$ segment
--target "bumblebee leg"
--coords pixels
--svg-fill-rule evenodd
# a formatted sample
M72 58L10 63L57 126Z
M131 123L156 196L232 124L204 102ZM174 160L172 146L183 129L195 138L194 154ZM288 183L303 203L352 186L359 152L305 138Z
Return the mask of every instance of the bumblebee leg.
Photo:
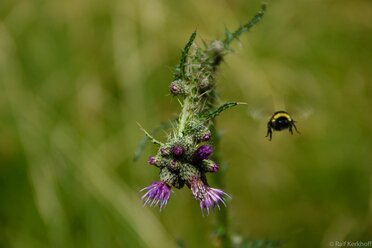
M300 134L300 133L297 129L295 123L295 121L291 121L293 122L291 123L297 133Z
M289 131L293 136L293 132L292 128L293 124L289 126Z
M269 137L269 141L273 140L272 139L272 130L270 126L268 126L267 133L268 134L264 137Z

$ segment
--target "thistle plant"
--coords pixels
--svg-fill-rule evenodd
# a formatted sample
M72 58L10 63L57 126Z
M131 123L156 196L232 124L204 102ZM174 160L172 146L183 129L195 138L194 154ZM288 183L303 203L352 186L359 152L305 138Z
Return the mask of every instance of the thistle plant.
M202 213L209 214L211 209L220 208L221 203L226 206L226 199L231 197L221 189L211 187L207 180L206 173L217 173L219 169L218 161L211 159L215 144L218 138L214 129L214 122L217 116L225 110L241 104L240 102L228 102L217 106L216 80L217 70L226 55L231 52L230 45L235 40L243 33L249 31L255 24L259 22L264 14L266 5L262 5L261 10L246 24L239 27L234 33L226 29L224 39L212 41L208 44L204 43L204 47L198 47L195 43L196 31L192 33L187 43L183 49L179 63L175 69L174 78L169 87L170 93L178 99L182 107L177 120L173 124L165 143L158 140L140 126L150 141L159 147L156 154L148 159L148 163L160 170L160 179L144 189L145 193L142 197L145 205L158 206L163 209L166 205L171 195L171 188L181 189L186 185L191 191L192 195L199 203Z

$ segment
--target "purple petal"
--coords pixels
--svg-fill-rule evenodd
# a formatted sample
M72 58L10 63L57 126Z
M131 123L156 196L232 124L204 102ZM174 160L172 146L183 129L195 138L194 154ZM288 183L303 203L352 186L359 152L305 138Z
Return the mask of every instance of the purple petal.
M222 202L222 204L226 206L226 204L224 198L225 196L231 198L230 196L220 189L212 188L208 186L199 178L193 178L190 182L190 188L193 194L194 198L200 202L200 207L203 214L205 210L208 216L209 215L210 209L214 209L216 206L219 210L220 208L219 204Z
M146 190L147 192L140 198L144 201L144 205L157 206L159 206L161 210L166 205L168 201L170 196L171 188L168 184L162 181L158 181L153 183L149 186L141 190L142 191Z

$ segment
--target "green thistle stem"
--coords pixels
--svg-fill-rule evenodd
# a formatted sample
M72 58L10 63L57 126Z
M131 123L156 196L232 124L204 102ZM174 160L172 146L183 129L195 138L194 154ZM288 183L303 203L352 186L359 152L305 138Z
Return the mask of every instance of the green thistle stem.
M189 107L190 109L190 97L186 97L184 100L182 107L181 115L179 121L179 123L178 136L181 137L183 136L183 133L185 129L186 125L190 112Z

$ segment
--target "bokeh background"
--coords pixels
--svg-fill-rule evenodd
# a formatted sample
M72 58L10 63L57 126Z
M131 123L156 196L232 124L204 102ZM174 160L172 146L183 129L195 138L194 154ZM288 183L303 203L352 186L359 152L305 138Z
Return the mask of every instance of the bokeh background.
M143 135L136 122L150 130L174 118L180 107L176 99L169 96L168 87L182 48L193 30L198 29L197 44L223 37L224 28L234 29L251 18L261 5L259 0L236 0L176 1L166 0L110 1L88 0L4 0L0 4L0 247L175 247L177 242L187 247L216 247L212 232L218 212L204 218L188 189L176 190L164 211L142 206L139 190L158 179L158 171L145 162L155 151L155 147L148 143L140 160L133 163L133 155ZM223 113L218 120L218 127L223 135L220 151L227 168L225 189L233 198L228 204L231 228L235 238L282 240L287 247L329 247L329 242L346 240L353 241L372 240L372 85L372 2L367 0L310 0L288 1L270 1L266 15L260 24L234 44L234 52L226 57L219 73L218 85L221 102L234 100L247 102L248 106L240 106ZM285 109L291 113L301 134L275 133L271 143L265 138L267 121L274 110ZM157 138L164 140L167 133L159 131ZM210 182L214 186L214 175L209 175Z

